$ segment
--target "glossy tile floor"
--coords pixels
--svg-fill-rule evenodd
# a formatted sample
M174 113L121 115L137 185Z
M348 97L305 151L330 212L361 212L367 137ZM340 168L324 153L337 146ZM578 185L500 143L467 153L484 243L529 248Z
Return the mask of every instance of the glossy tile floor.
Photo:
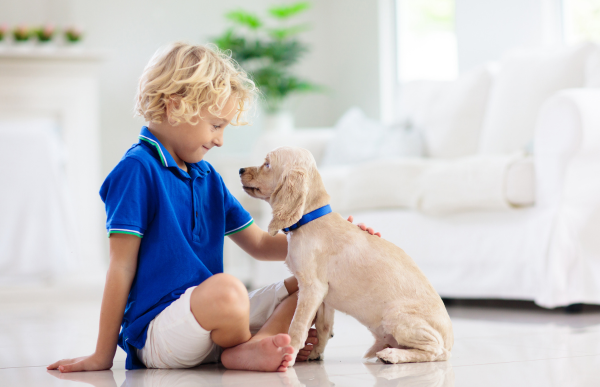
M362 355L372 342L369 332L352 318L338 313L335 324L335 335L326 349L324 361L299 364L284 373L265 373L229 371L218 365L205 365L191 370L148 370L126 371L124 367L124 352L118 351L112 371L66 374L45 370L46 365L58 359L88 354L94 349L99 311L99 292L37 293L9 293L0 291L0 386L91 386L102 387L124 386L155 387L188 386L415 386L423 387L472 386L570 386L600 386L600 312L592 312L575 315L566 315L558 311L501 309L474 307L449 307L456 338L450 362L390 365L362 359Z

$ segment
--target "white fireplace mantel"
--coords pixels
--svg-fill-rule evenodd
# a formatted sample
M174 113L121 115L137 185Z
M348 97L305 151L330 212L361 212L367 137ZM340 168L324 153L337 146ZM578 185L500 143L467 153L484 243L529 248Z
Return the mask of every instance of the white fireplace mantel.
M99 83L98 76L99 68L106 56L105 52L63 48L47 49L35 47L0 48L0 120L31 118L51 118L60 129L60 134L67 152L66 174L73 205L78 233L76 242L79 271L86 273L96 273L105 267L103 256L105 239L103 208L98 193L101 182L100 171Z

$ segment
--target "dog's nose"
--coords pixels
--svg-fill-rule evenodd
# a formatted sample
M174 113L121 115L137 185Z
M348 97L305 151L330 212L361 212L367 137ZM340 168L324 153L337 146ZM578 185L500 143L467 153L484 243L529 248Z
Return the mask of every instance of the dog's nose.
M244 173L245 169L246 168L240 168L239 171L239 175L242 175Z

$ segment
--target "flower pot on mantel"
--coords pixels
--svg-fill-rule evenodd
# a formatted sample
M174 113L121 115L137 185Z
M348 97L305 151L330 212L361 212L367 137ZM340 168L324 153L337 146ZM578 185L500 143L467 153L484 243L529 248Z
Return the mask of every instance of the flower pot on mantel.
M294 118L291 112L287 111L283 111L272 114L265 113L263 117L263 127L266 132L287 133L291 133L294 129Z

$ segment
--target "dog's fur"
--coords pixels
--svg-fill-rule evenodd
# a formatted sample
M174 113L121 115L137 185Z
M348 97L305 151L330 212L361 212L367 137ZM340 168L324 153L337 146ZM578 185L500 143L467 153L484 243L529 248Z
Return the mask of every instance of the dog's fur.
M453 343L453 334L451 322L442 300L411 258L401 249L384 239L368 234L335 213L330 213L288 233L288 252L286 263L299 282L299 296L297 308L290 327L291 344L297 353L306 339L316 313L316 327L319 341L311 353L309 359L320 359L332 332L334 309L350 314L367 327L375 337L375 343L364 357L377 357L387 363L441 361L448 360ZM305 149L282 147L270 152L262 166L240 169L242 185L249 195L267 201L272 206L273 216L268 228L269 235L275 236L281 229L296 223L303 215L329 203L330 198L325 189L311 153Z

